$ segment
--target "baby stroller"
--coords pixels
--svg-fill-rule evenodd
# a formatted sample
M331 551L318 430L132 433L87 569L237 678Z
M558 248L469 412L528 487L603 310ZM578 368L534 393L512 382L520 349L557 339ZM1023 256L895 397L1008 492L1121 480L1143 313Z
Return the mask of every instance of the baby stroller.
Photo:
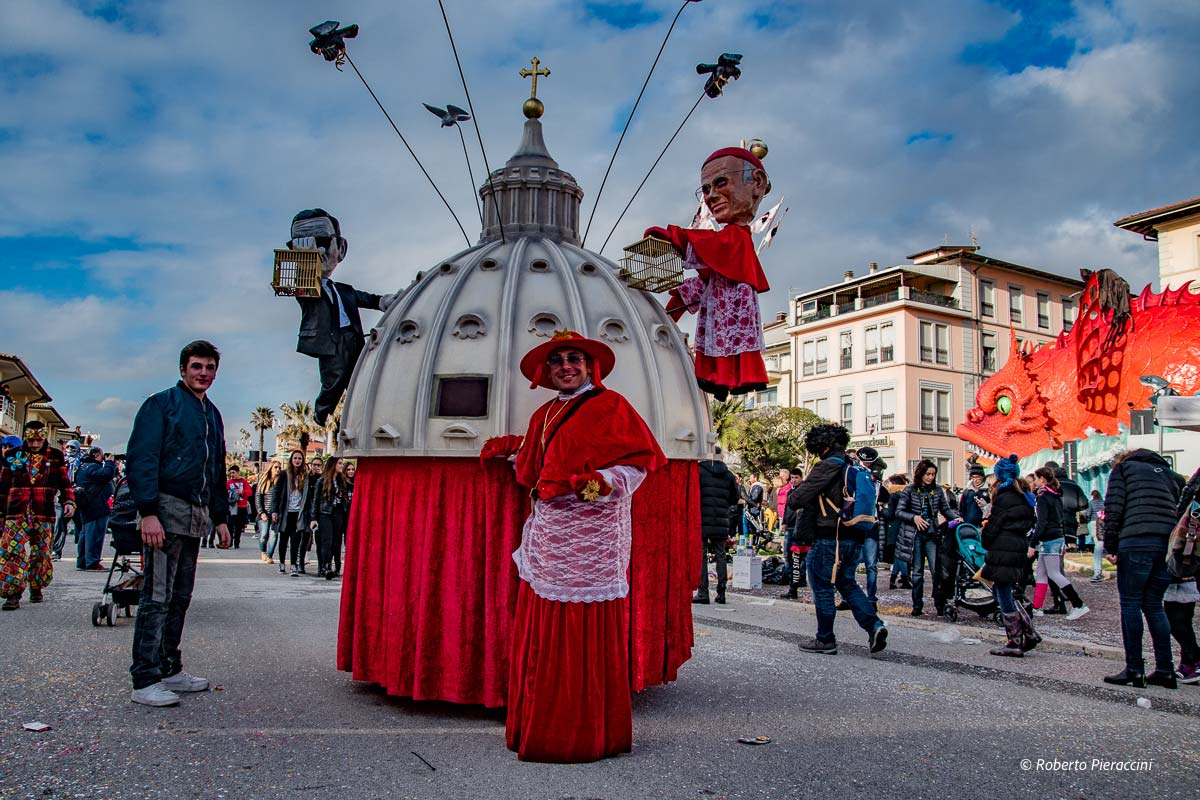
M957 546L957 565L954 575L953 590L944 612L945 617L952 621L957 620L960 607L976 612L981 617L994 616L999 609L990 587L973 576L984 566L986 553L982 543L980 530L975 525L959 524L951 534Z
M103 622L113 628L118 614L117 608L122 609L126 617L132 617L131 608L138 604L143 581L144 563L142 539L136 521L136 510L130 496L127 481L122 479L117 488L108 527L112 547L116 550L113 555L100 602L94 604L91 611L91 623L98 628Z

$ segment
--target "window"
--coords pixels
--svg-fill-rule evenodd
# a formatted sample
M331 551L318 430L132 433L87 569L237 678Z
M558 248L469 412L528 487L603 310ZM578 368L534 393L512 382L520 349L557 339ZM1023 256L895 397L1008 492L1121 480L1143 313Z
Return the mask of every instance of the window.
M827 337L821 337L816 340L816 352L815 371L818 375L828 373L828 341Z
M987 372L993 372L997 370L997 353L998 341L997 336L993 333L983 332L981 338L981 361L982 371Z
M923 448L918 451L919 459L931 461L937 469L937 483L956 483L951 474L951 453L941 450L928 450ZM916 462L910 462L910 473L915 470Z
M879 327L875 325L865 327L865 348L864 357L866 365L874 365L879 363L879 352L880 342Z
M442 417L486 418L488 414L488 402L490 378L486 376L448 376L437 378L435 386L435 408L433 416Z
M894 337L893 324L890 322L880 324L880 359L881 363L888 363L894 361Z
M1042 292L1037 292L1037 324L1039 328L1049 330L1050 328L1050 298L1049 294Z
M828 397L819 397L817 398L810 398L802 401L802 407L815 413L821 420L829 420L829 401Z
M815 373L816 351L816 344L814 340L809 340L802 343L802 377L812 377Z
M895 414L896 406L895 391L892 387L882 389L868 390L865 394L867 433L894 431L895 427Z
M1131 412L1130 427L1130 435L1146 435L1154 433L1155 427L1154 412L1151 408L1147 410L1139 410Z
M800 316L805 317L817 315L817 301L815 300L808 300L800 302Z
M1021 287L1009 285L1009 305L1011 322L1018 324L1023 323L1023 291Z
M920 390L920 428L923 432L940 433L946 434L950 433L950 389L922 386Z
M1072 329L1075 322L1077 313L1074 298L1068 297L1064 297L1062 301L1064 326L1064 332L1069 333Z
M854 431L853 402L853 397L850 395L841 396L840 402L841 410L841 424L849 431Z
M920 360L924 362L949 365L949 325L922 321L919 328L919 338Z
M990 281L980 281L980 309L983 316L991 318L995 318L995 284Z
M772 387L765 390L757 392L757 406L774 406L778 404L778 387Z
M852 369L853 363L852 332L845 331L840 334L840 369L845 370Z

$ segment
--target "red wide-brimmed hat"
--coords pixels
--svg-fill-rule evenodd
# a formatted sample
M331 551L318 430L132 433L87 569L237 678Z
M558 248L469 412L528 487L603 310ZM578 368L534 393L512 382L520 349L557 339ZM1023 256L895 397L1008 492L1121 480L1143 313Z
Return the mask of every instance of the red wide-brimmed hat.
M556 349L573 348L584 352L592 361L591 379L594 385L601 386L603 378L609 374L615 365L615 355L607 345L599 341L587 338L576 332L568 330L555 331L550 340L537 346L524 355L520 363L520 369L523 375L531 381L531 388L541 387L555 389L545 364L547 359Z

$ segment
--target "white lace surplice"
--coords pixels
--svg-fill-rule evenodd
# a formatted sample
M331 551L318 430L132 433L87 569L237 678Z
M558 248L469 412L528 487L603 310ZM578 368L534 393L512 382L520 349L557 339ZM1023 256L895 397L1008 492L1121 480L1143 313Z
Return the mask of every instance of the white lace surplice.
M632 495L647 475L645 470L627 465L598 470L613 488L612 494L590 502L581 500L572 494L534 503L532 511L524 526L520 547L513 554L520 578L528 583L536 594L545 599L567 602L599 602L625 597L629 590L627 575L630 559L632 531L631 515Z
M746 352L761 352L764 348L761 319L757 294L753 286L745 283L736 283L710 269L707 282L695 276L685 280L678 290L680 297L690 310L698 314L695 341L697 352L714 357L731 356ZM685 257L688 268L700 269L706 266L697 259L690 244Z

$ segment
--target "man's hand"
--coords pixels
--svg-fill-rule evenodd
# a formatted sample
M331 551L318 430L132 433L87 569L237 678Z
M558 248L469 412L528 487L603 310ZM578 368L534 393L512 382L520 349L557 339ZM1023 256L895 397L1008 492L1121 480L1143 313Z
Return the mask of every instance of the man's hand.
M481 462L491 458L507 458L519 451L523 441L523 437L519 435L506 435L488 439L484 444L481 450L480 457Z
M1118 566L1118 556L1115 554L1109 554L1104 557L1111 565Z
M919 531L924 532L929 528L929 522L922 517L917 516L914 521L915 526Z
M220 549L230 549L232 541L230 533L226 524L223 523L216 526L215 531L218 538L217 547Z
M143 543L147 546L153 548L161 548L165 540L165 532L157 516L151 516L142 517L141 524L141 534Z
M572 475L569 482L571 489L579 499L589 502L594 501L600 497L605 497L612 493L613 488L598 471L589 471L584 473Z
M311 522L310 523L310 530L315 531L319 528L318 523L319 522L313 521Z
M76 510L76 506L73 502L69 502L63 505L63 517L66 519L71 519L74 515Z

